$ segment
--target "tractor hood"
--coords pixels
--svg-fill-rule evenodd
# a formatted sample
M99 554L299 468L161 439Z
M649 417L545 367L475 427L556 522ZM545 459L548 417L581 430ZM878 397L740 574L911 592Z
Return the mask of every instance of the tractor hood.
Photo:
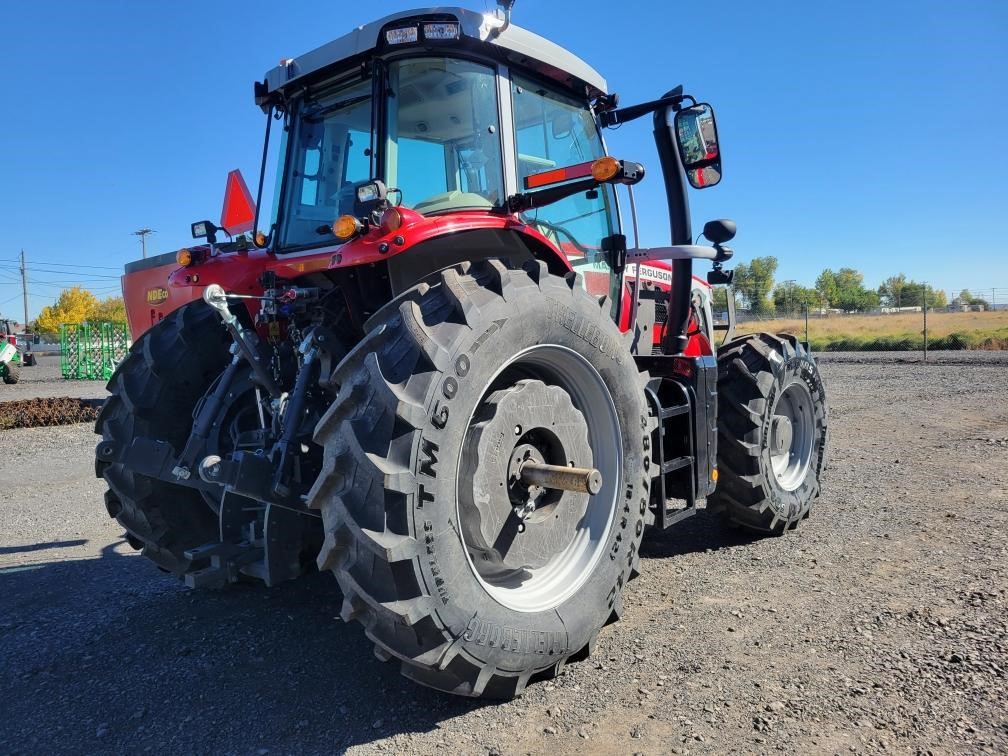
M396 13L360 27L343 36L299 57L287 59L267 73L265 80L256 84L256 102L265 109L273 99L326 69L344 68L375 52L397 52L405 49L429 46L427 40L390 44L385 34L387 30L426 23L459 23L459 39L439 40L436 46L446 49L475 50L505 62L533 70L575 91L584 91L591 99L607 92L607 82L597 71L572 53L545 38L512 24L504 26L504 21L491 14L483 14L457 7L433 7Z

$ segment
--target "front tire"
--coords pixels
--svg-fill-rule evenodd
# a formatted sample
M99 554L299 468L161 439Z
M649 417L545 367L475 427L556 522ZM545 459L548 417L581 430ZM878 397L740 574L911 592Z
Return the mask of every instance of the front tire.
M370 332L334 372L339 395L316 429L316 441L325 447L324 468L308 498L321 511L327 537L317 562L335 573L345 595L342 618L362 623L379 659L399 658L403 675L436 689L462 695L506 698L519 694L534 674L551 672L571 658L587 654L602 627L620 612L622 590L636 564L649 501L651 422L644 402L643 381L607 308L582 290L578 276L552 277L541 262L517 271L495 260L447 268L433 283L419 285L385 307L372 319ZM519 533L509 493L515 455L541 455L545 462L599 467L604 476L598 495L539 491L536 509Z
M760 333L736 338L718 350L718 484L707 505L713 510L720 510L730 522L756 532L777 534L794 527L809 514L814 499L818 497L827 448L827 406L823 383L816 363L794 335Z
M4 365L3 378L3 382L10 385L18 383L20 376L20 365L13 362L9 362Z

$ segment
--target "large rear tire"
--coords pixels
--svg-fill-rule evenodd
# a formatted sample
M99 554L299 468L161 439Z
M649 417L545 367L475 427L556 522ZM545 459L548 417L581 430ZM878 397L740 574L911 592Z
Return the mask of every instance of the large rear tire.
M362 623L379 659L398 658L404 675L429 687L461 695L505 698L520 694L533 674L548 673L589 651L602 627L620 613L622 590L636 563L649 500L651 423L644 400L643 380L606 306L585 292L575 274L556 278L539 262L517 271L493 260L453 267L388 304L371 319L367 336L337 368L331 382L341 387L337 398L317 427L315 438L325 449L324 468L308 497L321 511L327 536L317 563L335 573L345 596L341 617ZM509 495L515 458L539 454L546 463L599 468L604 482L598 495L537 491L536 509L520 530Z
M135 343L108 383L109 395L96 422L96 432L102 436L99 446L111 442L117 448L127 448L134 437L143 436L168 441L178 454L184 446L192 428L194 407L230 359L228 348L230 340L215 312L201 300L183 306L142 335ZM191 567L184 551L218 539L218 517L197 490L154 479L135 473L124 465L96 460L96 474L109 484L104 500L109 514L125 528L128 542L163 569L181 576Z
M21 365L13 362L9 362L3 365L3 382L6 384L15 384L19 382Z
M707 505L713 510L720 510L730 522L756 532L778 533L797 526L808 514L820 491L820 477L824 467L828 440L826 395L817 365L794 335L760 333L736 338L718 350L718 484Z

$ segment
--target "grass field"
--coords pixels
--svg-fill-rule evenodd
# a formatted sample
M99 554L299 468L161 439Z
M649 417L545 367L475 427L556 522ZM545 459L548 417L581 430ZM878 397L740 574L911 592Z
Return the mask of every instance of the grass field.
M919 350L923 348L923 313L901 313L889 315L834 315L823 317L810 317L808 337L813 349L824 351L888 350L895 351ZM959 313L928 313L928 344L930 349L1008 349L1008 311ZM801 317L793 319L755 320L738 323L737 333L749 333L758 331L789 332L805 339L805 320Z

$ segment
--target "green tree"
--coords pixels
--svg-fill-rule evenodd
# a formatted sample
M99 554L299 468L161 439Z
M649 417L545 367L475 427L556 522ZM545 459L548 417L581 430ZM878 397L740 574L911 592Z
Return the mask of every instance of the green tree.
M947 300L946 293L942 290L936 290L926 283L908 280L901 294L901 302L903 307L922 307L926 295L928 308L943 308L947 306Z
M814 308L818 306L820 297L815 289L799 285L792 281L786 281L776 285L771 295L774 306L778 313L796 314L804 311L806 307Z
M878 288L877 292L880 298L889 306L894 307L898 307L902 306L902 293L907 284L907 279L905 275L901 273L887 278Z
M855 269L844 267L834 272L830 269L825 269L816 280L816 290L819 294L830 306L848 311L861 311L877 307L880 301L878 292L865 288L863 274Z
M839 297L838 290L839 292L835 274L831 269L827 268L817 278L815 284L815 289L819 295L824 305L831 306L837 306L836 303Z
M968 289L963 289L959 294L959 298L962 303L968 305L981 305L986 309L990 309L989 303L985 300L970 293Z
M715 313L727 311L728 305L728 288L724 286L715 286L712 291L712 308Z
M778 264L776 257L772 256L754 258L749 264L741 263L735 266L734 281L735 290L741 295L752 312L761 315L767 314L773 309L768 297L773 289L774 277Z

